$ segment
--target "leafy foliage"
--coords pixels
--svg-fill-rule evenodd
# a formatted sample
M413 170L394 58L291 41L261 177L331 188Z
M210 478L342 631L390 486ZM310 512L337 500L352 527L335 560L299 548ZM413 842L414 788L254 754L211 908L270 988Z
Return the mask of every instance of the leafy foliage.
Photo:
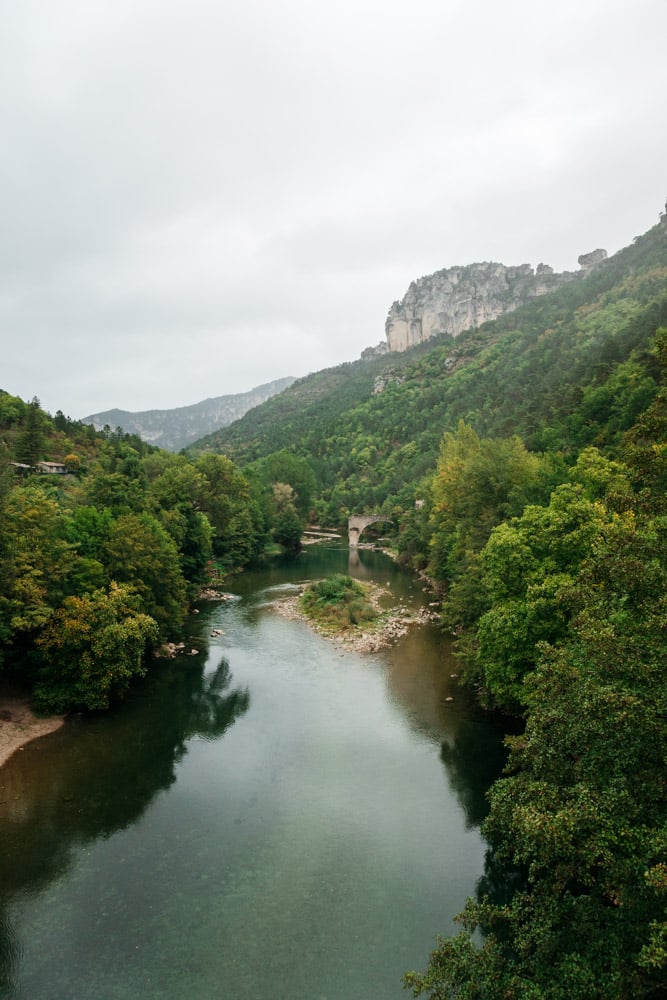
M334 574L326 579L309 585L306 589L301 601L301 605L305 613L319 624L337 630L359 625L364 622L369 622L377 618L377 613L368 599L366 591L361 583L344 574Z
M17 441L16 452L18 461L34 467L43 456L44 440L44 417L38 400L35 396L24 410L24 417L20 436Z
M494 864L515 873L515 891L504 901L484 893L469 902L459 919L465 929L455 938L440 940L424 973L409 973L404 980L415 996L487 1000L529 996L549 1000L617 1000L664 995L667 969L665 906L667 899L665 760L667 756L667 528L660 461L657 474L647 456L661 457L665 444L664 393L662 388L621 446L629 465L604 459L594 448L583 452L567 483L555 489L547 506L528 506L520 517L495 528L480 556L490 608L478 618L478 665L499 701L520 700L526 709L526 732L508 740L511 752L507 775L490 790L491 811L483 829L494 846ZM664 362L664 334L658 335L657 352Z
M124 694L132 677L145 674L145 648L158 639L158 628L153 618L139 611L140 601L129 588L111 583L108 592L98 591L78 597L68 597L52 617L47 627L36 641L42 656L42 663L34 693L37 706L46 711L60 712L73 707L89 709L106 709L112 697Z
M141 596L143 609L157 622L162 638L170 638L178 634L183 619L186 593L185 583L180 568L178 551L175 544L168 534L151 514L123 514L112 522L104 552L104 561L111 579L131 586Z
M443 437L437 469L430 492L431 498L431 547L430 570L435 579L451 578L456 564L462 553L469 549L479 550L494 526L515 513L519 513L529 498L540 492L540 463L537 457L529 453L520 439L480 439L472 428L461 421L455 434L446 433Z
M0 425L6 445L0 472L0 632L4 665L33 687L35 699L42 708L61 711L71 707L100 709L124 692L131 678L145 670L144 656L158 640L178 637L187 607L207 578L213 554L224 568L240 567L256 555L266 530L247 481L232 462L221 456L206 455L197 462L160 452L136 438L110 429L101 434L58 413L53 420L34 399L30 404L0 392ZM34 462L45 456L64 467L67 474L40 474ZM31 460L13 466L19 455Z
M300 549L303 523L296 510L296 496L291 486L286 483L276 482L272 484L273 516L273 538L286 552L295 553Z
M595 544L614 526L619 517L600 501L587 498L583 484L570 482L556 488L547 507L527 506L522 516L495 528L481 554L481 582L491 607L479 617L474 637L475 661L486 686L497 704L507 707L524 704L523 679L534 666L537 649L542 642L553 642L566 634L573 609L572 586Z
M486 832L496 846L496 859L524 872L524 887L507 904L494 903L489 896L468 904L461 919L467 933L439 944L424 975L411 974L406 980L415 993L438 997L504 998L514 996L584 1000L649 996L664 984L665 834L664 760L667 752L666 645L667 540L663 521L619 519L595 547L594 555L576 586L578 611L567 634L557 645L545 647L527 689L528 719L524 735L511 739L510 775L494 786ZM467 934L480 927L487 937L480 949Z

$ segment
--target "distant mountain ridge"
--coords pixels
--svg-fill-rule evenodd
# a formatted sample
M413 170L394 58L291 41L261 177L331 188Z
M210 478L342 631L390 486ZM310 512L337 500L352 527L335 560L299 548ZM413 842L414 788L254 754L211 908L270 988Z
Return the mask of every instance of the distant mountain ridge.
M207 399L194 404L172 409L152 410L137 412L115 409L93 414L83 418L82 422L93 425L97 431L107 426L113 428L120 427L124 432L137 434L142 440L170 451L178 451L200 438L232 423L243 416L250 410L292 385L296 379L288 376L256 387L244 393L226 395Z

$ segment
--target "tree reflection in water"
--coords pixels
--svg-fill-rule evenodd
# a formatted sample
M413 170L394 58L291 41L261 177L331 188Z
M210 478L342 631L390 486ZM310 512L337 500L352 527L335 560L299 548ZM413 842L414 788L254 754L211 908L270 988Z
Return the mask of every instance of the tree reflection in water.
M13 981L22 953L10 916L11 903L39 891L67 871L81 845L108 836L135 823L160 791L168 789L175 780L175 766L187 751L187 742L195 737L217 740L249 709L250 695L247 689L231 689L232 677L228 661L223 657L214 672L204 674L205 655L183 663L164 665L156 669L118 710L102 715L75 718L62 730L48 738L47 751L41 751L39 742L16 754L0 771L0 995L11 995Z
M498 752L498 731L517 733L523 729L523 720L504 717L491 726L488 719L477 723L471 721L460 729L451 743L443 742L441 749L441 758L446 768L449 780L464 810L467 826L479 827L489 813L488 790L501 775L503 764ZM503 905L510 902L516 891L525 886L525 874L509 866L500 859L492 842L485 854L484 873L477 883L475 895L479 902L486 896L496 905ZM504 755L505 761L508 755L507 750Z
M489 807L487 793L493 782L500 777L507 759L507 752L499 749L499 735L520 731L521 721L505 717L497 719L479 711L479 719L469 719L459 726L452 740L441 743L441 759L446 769L451 786L456 793L464 810L468 827L479 827L487 815Z

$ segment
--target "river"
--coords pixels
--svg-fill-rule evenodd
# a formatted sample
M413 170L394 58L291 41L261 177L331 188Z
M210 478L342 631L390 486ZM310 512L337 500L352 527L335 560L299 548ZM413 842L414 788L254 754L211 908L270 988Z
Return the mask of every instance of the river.
M484 791L503 766L502 731L465 699L452 676L458 667L434 626L417 627L388 650L368 656L348 652L312 633L304 623L282 619L269 604L304 580L344 571L381 583L410 605L426 600L419 586L380 553L362 551L352 567L344 547L310 546L298 559L240 575L227 584L234 600L203 604L191 621L188 642L199 653L158 664L124 704L106 715L72 718L60 732L28 745L0 770L0 996L20 1000L399 1000L403 971L424 967L436 933L455 933L452 920L484 871L485 845L478 828L485 811Z

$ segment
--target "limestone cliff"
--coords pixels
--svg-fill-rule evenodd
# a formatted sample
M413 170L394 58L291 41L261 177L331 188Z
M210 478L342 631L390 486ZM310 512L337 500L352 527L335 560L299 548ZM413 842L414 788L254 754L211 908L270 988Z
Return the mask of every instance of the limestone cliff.
M599 248L589 253L583 254L578 257L578 262L583 271L588 271L595 267L607 258L607 250Z
M539 264L535 270L528 264L509 266L493 262L481 262L441 270L412 282L402 300L393 302L386 321L385 330L389 352L402 351L441 334L456 336L466 329L478 327L482 324L516 308L527 300L550 292L578 276L581 272L555 273L549 265Z

